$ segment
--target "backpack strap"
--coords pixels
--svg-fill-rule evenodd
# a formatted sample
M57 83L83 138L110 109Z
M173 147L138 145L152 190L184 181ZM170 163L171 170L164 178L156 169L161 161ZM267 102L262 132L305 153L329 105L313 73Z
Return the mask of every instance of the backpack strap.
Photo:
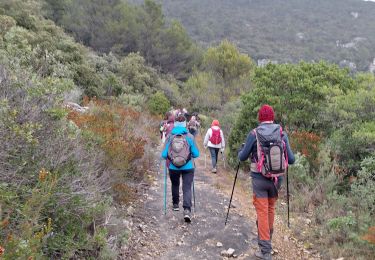
M255 135L257 144L257 153L258 161L256 162L257 166L257 168L258 172L262 173L264 160L264 154L262 150L259 142L257 133L256 129L256 127L253 131Z
M172 148L171 146L174 138L175 138L176 135L174 133L172 136L171 132L168 136L168 139L166 143L169 145L167 155L167 159L170 160L171 160L170 155L169 157L169 153Z

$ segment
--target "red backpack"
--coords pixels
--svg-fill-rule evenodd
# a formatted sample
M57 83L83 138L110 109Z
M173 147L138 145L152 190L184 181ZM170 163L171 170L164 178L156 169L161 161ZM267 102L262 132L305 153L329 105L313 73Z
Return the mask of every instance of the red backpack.
M209 140L212 144L216 145L220 144L222 140L221 135L221 131L219 127L219 129L215 129L211 128L212 132L212 135Z

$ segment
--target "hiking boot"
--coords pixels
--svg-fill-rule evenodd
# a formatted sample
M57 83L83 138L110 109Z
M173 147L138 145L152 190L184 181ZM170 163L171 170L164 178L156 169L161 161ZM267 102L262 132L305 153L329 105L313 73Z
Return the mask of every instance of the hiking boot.
M255 252L255 256L260 259L268 260L272 260L272 256L271 253L269 253L263 254L260 250Z
M210 171L213 173L217 173L217 170L218 169L214 168Z
M190 223L191 221L191 215L190 217L191 213L189 209L185 209L184 212L184 218L185 222L186 222Z
M173 204L173 211L179 211L179 204Z

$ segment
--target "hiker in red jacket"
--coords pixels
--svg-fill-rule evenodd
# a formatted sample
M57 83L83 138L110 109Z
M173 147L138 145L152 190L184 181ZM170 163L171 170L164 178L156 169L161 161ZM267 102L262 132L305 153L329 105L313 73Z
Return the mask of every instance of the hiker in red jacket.
M220 128L220 124L218 120L213 120L212 125L211 123L211 128L207 130L204 141L204 146L206 150L208 146L211 156L212 164L212 168L211 172L216 174L217 170L217 166L218 156L219 151L224 152L225 146L224 134Z
M271 253L272 249L271 239L272 238L276 201L278 197L278 192L286 169L288 164L293 164L295 160L294 155L290 147L287 134L282 129L280 125L274 123L274 112L272 107L268 105L263 105L258 112L258 116L259 124L257 128L251 130L247 137L246 142L243 146L238 155L239 161L251 160L251 173L253 192L253 204L255 207L257 215L258 239L258 244L261 250L256 252L255 256L261 259L272 259ZM279 167L280 171L278 174L271 174L272 167L268 167L267 159L268 158L272 166ZM274 156L270 147L275 147L275 144L280 144L278 155ZM263 144L268 143L268 152Z

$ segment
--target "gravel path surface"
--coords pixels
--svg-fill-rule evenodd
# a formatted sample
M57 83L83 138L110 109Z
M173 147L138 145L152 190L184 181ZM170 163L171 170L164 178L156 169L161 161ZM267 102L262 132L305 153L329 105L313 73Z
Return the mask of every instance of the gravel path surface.
M255 222L255 213L251 201L251 193L248 176L243 173L239 174L239 179L237 184L227 225L224 224L229 202L231 189L233 184L233 174L223 168L222 162L220 160L218 174L214 174L209 171L209 166L205 170L204 155L204 150L200 158L196 160L195 185L196 206L192 213L192 223L184 223L182 208L182 192L180 187L180 211L172 211L171 185L168 177L167 186L167 212L164 216L163 206L164 182L163 163L155 162L155 172L149 174L149 182L139 186L138 192L140 197L134 205L128 207L128 221L127 225L131 231L127 244L124 249L124 254L118 259L177 259L181 260L190 259L255 259L254 254L257 249L257 234ZM294 238L286 228L278 214L275 221L276 231L273 242L275 252L273 259L318 259L321 257L314 257L304 248L303 243ZM209 156L207 156L207 164L209 164ZM282 202L278 207L284 207ZM160 154L160 149L155 152Z

